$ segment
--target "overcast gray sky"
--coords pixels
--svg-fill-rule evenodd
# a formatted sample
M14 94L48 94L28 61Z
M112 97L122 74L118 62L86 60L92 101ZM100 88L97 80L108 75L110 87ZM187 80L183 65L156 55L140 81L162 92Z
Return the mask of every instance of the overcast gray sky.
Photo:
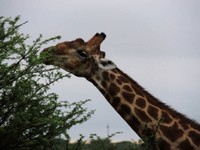
M107 52L107 57L116 63L118 67L130 76L155 96L175 109L200 123L200 49L200 0L98 0L4 0L0 0L0 16L13 17L21 14L21 22L30 21L20 29L22 32L30 35L33 40L41 34L46 38L58 35L62 35L62 39L50 44L55 44L58 42L70 40L80 37L87 41L90 38L97 32L105 32L108 36L103 43L101 49ZM77 101L87 99L93 100L86 106L90 109L96 109L95 113L89 121L83 124L72 128L70 132L72 139L76 139L80 133L88 137L89 133L96 133L104 138L107 134L106 127L108 123L110 127L110 133L121 131L124 133L114 136L113 140L138 140L136 135L107 102L97 89L90 83L84 79L73 76L71 79L66 78L53 85L52 91L58 93L61 100Z

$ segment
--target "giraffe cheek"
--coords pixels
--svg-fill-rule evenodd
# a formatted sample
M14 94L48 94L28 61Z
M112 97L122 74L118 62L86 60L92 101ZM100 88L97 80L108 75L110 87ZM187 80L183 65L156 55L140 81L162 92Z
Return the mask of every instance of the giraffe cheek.
M67 64L65 64L63 68L65 70L71 73L74 73L72 71L74 70L73 66L71 66Z

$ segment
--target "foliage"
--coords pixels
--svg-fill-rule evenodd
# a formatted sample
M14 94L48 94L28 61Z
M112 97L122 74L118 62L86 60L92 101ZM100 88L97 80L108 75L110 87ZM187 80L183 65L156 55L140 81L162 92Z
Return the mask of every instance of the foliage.
M157 125L153 131L153 134L151 130L150 133L148 127L147 129L147 124L143 130L143 132L147 135L149 136L144 136L142 137L143 143L141 144L141 148L144 150L154 150L159 141L156 139L156 134L158 130L159 126L160 128L160 124L164 119L165 118L160 118L157 123Z
M122 132L117 132L115 133L110 135L106 138L102 138L95 134L91 134L90 137L90 149L100 150L105 149L112 150L114 149L114 145L112 144L111 143L111 138L117 134L119 134Z
M64 74L55 67L47 67L42 64L44 57L39 57L39 51L43 45L60 38L59 36L43 40L41 34L31 45L27 45L26 43L30 36L19 33L19 28L26 23L18 24L20 17L17 17L13 19L9 18L0 17L0 109L0 147L5 150L8 149L44 149L47 147L51 147L55 141L55 137L63 133L67 139L69 137L66 131L73 126L87 120L93 112L92 111L88 112L87 109L82 107L88 100L70 104L69 102L65 101L58 102L58 95L54 93L49 92L50 85L65 77L69 77L69 74Z
M133 143L129 141L125 141L116 143L112 143L111 138L116 135L121 133L122 132L117 132L105 138L103 138L99 136L96 134L91 134L90 136L90 140L88 141L84 141L85 136L80 135L80 139L75 143L71 144L69 142L67 147L60 146L65 142L61 139L60 140L61 142L57 145L56 145L58 149L56 150L64 150L65 147L68 150L142 150L141 144L135 143Z
M55 139L57 142L51 150L143 150L143 146L142 148L141 144L135 143L129 142L131 141L126 141L114 143L111 142L110 138L102 138L92 137L91 141L88 143L85 141L83 141L83 137L82 136L82 140L80 145L80 141L77 141L77 143L69 143L67 147L66 148L66 143L67 141L63 139Z

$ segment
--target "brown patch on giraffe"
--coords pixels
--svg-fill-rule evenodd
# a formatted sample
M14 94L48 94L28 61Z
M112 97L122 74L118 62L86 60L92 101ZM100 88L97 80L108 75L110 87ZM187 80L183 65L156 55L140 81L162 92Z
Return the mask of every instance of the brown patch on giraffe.
M115 108L116 108L120 105L121 101L122 100L118 97L114 97L111 103L111 105Z
M98 76L95 76L96 80L99 81L102 79ZM94 74L92 71L91 74Z
M121 80L120 79L116 79L117 84L122 85L123 84Z
M102 76L105 81L109 81L109 76L108 72L104 71L102 74Z
M115 74L119 74L119 70L116 68L117 69L112 69L112 72Z
M122 81L124 83L129 83L129 79L128 81L125 77L122 76L119 76L118 79Z
M131 114L131 110L129 106L125 104L121 104L120 107L119 112L118 110L119 113L122 117L123 118L127 117L126 116Z
M200 124L199 124L196 122L192 120L187 120L187 121L190 125L191 127L198 131L199 131L200 128Z
M133 116L128 120L127 121L128 123L133 130L137 133L139 132L140 128L140 123L136 117L134 116Z
M105 95L108 93L103 89L99 89L102 94Z
M107 86L107 82L106 81L102 81L101 83L104 88L108 87Z
M147 110L150 116L156 120L160 119L158 117L158 109L156 107L149 105L148 110Z
M146 101L144 99L140 98L139 97L136 101L136 105L141 108L145 108L146 106Z
M128 103L132 104L134 99L135 95L127 92L123 92L122 95L125 101L130 102Z
M166 140L162 139L158 141L158 143L160 150L170 150L170 145Z
M107 93L104 94L104 95L106 99L110 102L111 98L111 96Z
M125 91L129 92L133 92L132 88L128 85L124 85L123 88Z
M131 86L137 95L140 95L142 98L144 96L142 90L140 90L138 89L138 85L136 85L132 84Z
M117 94L120 90L120 88L115 85L117 84L111 83L109 87L109 94L112 96L117 95Z
M142 129L142 133L146 138L154 136L155 132L155 131L150 128L146 126L145 126L143 130ZM156 141L150 141L154 139L148 139L151 140L147 142L153 143Z
M185 140L179 144L178 148L185 150L194 150L194 149L193 145L192 147L189 141L188 140L187 138L186 140Z
M147 123L152 121L147 115L144 111L137 108L135 108L135 112L136 114L142 121Z
M164 136L165 136L170 140L173 142L174 142L183 135L184 132L180 129L179 128L177 124L178 123L174 123L171 127L168 127L160 124L159 128L162 132Z
M120 80L124 83L129 83L134 91L136 91L134 92L138 94L136 95L141 95L139 96L143 97L143 93L146 92L141 86L138 86L140 85L136 82L126 74L121 71L122 70L117 69L116 70L120 76L117 78Z
M114 74L110 73L110 78L111 80L115 80L116 76Z
M179 121L180 126L181 125L184 130L188 130L189 128L188 123L187 125L184 121L180 120Z
M189 133L189 137L190 136L192 140L195 145L200 146L199 139L200 141L200 134L199 134L194 131L190 131Z
M162 115L163 123L169 123L173 121L172 119L167 112L163 111L162 110Z

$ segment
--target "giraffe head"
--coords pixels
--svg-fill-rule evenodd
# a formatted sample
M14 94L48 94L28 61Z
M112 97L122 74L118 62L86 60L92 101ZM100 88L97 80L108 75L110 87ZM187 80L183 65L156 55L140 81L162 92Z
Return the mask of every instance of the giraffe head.
M42 51L41 55L45 55L44 63L47 65L54 65L59 67L77 76L83 77L87 77L89 76L95 71L99 69L110 69L115 68L115 65L109 60L105 59L105 52L101 51L100 49L100 45L105 38L107 36L103 33L99 34L100 33L96 33L89 41L85 42L83 39L79 38L73 41L58 43L57 45L47 48Z

